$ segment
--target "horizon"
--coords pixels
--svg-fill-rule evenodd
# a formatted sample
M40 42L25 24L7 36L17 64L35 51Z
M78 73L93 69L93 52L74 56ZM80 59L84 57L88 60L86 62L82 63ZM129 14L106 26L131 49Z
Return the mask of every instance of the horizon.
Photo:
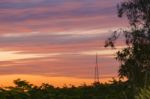
M56 86L62 86L66 84L80 85L84 83L91 84L94 80L94 76L95 56L98 52L98 57L100 76L100 82L109 82L113 77L117 79L117 74L119 67L119 63L114 59L116 51L117 51L125 47L124 46L122 39L116 44L117 49L105 48L104 45L107 38L111 36L112 32L118 29L128 27L126 19L121 19L117 17L117 4L122 0L105 0L107 1L102 0L96 1L98 0L84 0L82 1L78 0L74 1L66 0L28 0L24 1L14 0L0 0L0 10L1 14L0 19L0 56L1 54L0 63L0 74L1 80L0 85L5 86L1 84L3 83L7 85L11 85L13 80L20 78L22 79L38 85L42 83L47 82ZM37 79L40 80L38 84L36 81Z

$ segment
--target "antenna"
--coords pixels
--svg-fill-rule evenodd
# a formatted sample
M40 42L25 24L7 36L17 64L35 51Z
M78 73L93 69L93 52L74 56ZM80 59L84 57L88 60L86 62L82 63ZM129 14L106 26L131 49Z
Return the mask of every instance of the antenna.
M95 81L93 82L98 83L99 83L99 73L98 60L98 54L96 52L96 58L95 71Z

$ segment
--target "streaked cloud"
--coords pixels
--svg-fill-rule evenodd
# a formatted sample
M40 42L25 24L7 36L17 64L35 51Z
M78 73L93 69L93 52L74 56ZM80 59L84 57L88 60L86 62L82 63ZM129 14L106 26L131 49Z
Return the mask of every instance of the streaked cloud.
M29 79L38 75L38 77L47 77L44 79L51 79L51 77L68 77L78 78L82 82L85 78L89 83L93 77L94 72L93 67L95 63L95 54L98 53L99 55L99 63L101 71L101 79L107 78L116 77L119 64L113 59L115 52L124 47L122 40L119 39L118 48L114 50L104 48L104 42L115 29L127 27L127 22L124 18L123 20L117 18L116 4L121 0L1 0L0 3L0 53L1 57L0 62L0 76L10 75L14 75L17 77L22 77L20 75L29 75L26 77L24 77Z
M42 54L26 54L28 53L24 54L22 52L16 51L0 51L0 55L2 56L0 60L1 61L9 61L18 60L25 59L29 59L36 58L34 59L39 58L41 58L55 56L60 55L60 53L56 53Z

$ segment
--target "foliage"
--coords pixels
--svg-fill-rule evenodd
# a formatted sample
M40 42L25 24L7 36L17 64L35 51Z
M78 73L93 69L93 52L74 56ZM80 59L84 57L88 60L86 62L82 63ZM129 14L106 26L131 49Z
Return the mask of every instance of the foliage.
M135 97L135 99L150 99L150 87L146 88L140 89L140 91Z
M43 84L40 86L36 86L31 84L24 80L23 80L18 79L14 81L15 85L14 87L10 87L2 88L0 90L0 99L123 99L122 92L125 90L127 90L127 83L125 82L113 80L111 83L112 84L104 84L98 83L90 85L83 84L83 85L77 87L73 86L69 87L66 86L61 88L55 87L51 85L47 84Z
M127 46L127 47L122 50L117 52L117 56L116 58L121 64L119 71L119 74L120 78L124 78L124 77L128 78L129 82L131 83L132 87L139 86L141 87L148 86L150 83L149 84L150 78L150 12L150 0L125 0L125 1L118 5L118 16L121 17L124 15L128 18L130 26L130 28L126 30L116 31L115 32L112 37L109 38L106 42L106 46L109 46L114 47L114 44L115 42L121 34L123 34L125 38L125 42Z

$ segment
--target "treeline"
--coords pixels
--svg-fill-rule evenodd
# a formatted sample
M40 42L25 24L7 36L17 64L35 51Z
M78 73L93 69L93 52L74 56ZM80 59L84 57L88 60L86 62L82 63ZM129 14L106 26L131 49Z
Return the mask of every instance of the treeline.
M88 85L84 84L80 86L76 87L72 85L73 86L66 87L68 86L61 87L63 88L57 87L55 87L49 84L43 84L39 86L36 86L24 80L22 80L18 79L14 81L15 86L11 86L2 88L0 88L0 99L150 99L150 88L146 88L140 89L141 88L136 88L136 95L132 88L129 84L128 81L125 82L113 80L112 82L108 84L108 83L103 84L101 83L93 83L92 85Z
M124 82L113 80L114 81L110 84L93 83L92 85L88 85L84 84L80 86L76 87L75 86L71 86L69 87L65 86L61 88L52 86L52 85L47 84L43 84L40 86L36 86L27 82L28 81L18 79L14 81L15 86L6 87L4 88L0 88L0 99L120 99L125 95L124 92L128 88L127 86L127 82Z

